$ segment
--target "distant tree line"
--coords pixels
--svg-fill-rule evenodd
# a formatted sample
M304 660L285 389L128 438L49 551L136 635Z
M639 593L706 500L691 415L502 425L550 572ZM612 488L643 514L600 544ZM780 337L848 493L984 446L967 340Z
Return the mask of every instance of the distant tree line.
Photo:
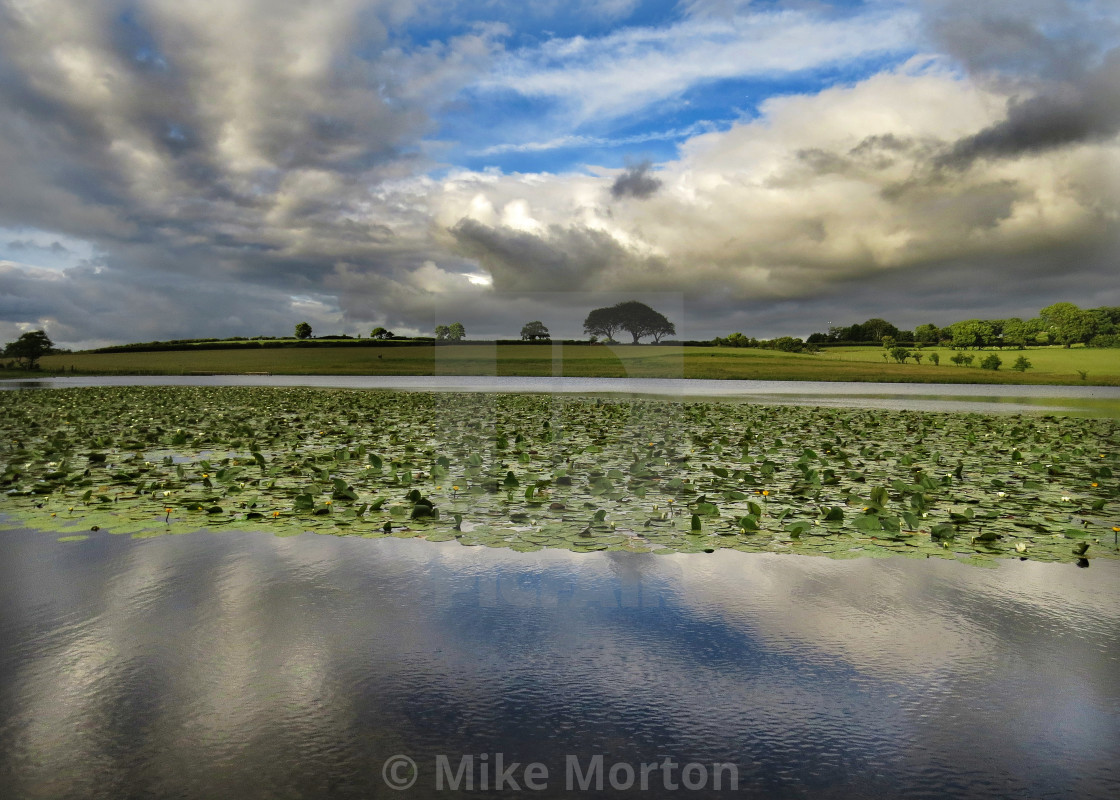
M711 344L718 346L755 348L778 350L785 352L816 352L819 348L814 344L810 344L797 337L785 336L767 340L746 336L739 331L726 337L717 337L712 340Z
M1103 307L1084 310L1069 302L1059 302L1041 309L1038 317L1025 320L1019 318L999 319L971 319L959 321L942 327L929 323L917 326L914 330L902 330L883 319L875 318L858 325L830 328L827 333L814 333L806 341L813 344L870 343L880 344L887 336L899 344L938 345L960 349L1002 348L1007 347L1019 349L1029 346L1057 344L1069 347L1075 343L1093 347L1120 347L1120 307Z

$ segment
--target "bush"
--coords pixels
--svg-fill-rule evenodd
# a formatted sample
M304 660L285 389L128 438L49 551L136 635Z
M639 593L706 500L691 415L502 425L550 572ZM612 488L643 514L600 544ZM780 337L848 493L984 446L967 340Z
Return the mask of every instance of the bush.
M1012 369L1021 373L1032 367L1031 361L1024 356L1019 356L1018 358L1011 368Z
M991 353L980 362L980 367L983 369L993 370L994 371L999 369L1002 364L1002 360L995 353Z

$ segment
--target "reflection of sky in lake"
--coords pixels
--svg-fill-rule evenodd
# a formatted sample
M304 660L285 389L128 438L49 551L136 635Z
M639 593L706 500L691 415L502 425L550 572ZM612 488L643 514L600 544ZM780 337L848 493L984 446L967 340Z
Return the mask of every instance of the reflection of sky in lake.
M1115 754L1120 737L1120 562L1094 562L1090 568L1011 561L992 571L946 562L865 559L849 561L725 552L713 556L531 553L393 539L373 541L308 535L284 539L228 531L136 541L101 534L81 543L59 544L43 533L5 532L0 580L0 796L385 796L380 764L392 753L409 753L419 764L420 780L409 796L431 796L436 754L497 754L550 767L549 790L536 796L564 796L565 754L638 764L663 759L737 763L745 796L1112 797L1120 784Z

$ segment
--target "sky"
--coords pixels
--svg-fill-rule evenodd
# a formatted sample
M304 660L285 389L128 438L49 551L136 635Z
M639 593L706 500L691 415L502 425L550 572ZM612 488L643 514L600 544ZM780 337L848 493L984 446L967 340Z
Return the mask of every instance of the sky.
M290 334L301 320L322 334L368 335L375 325L413 336L459 320L471 338L516 337L526 321L542 320L555 337L580 337L588 310L630 298L648 302L675 323L680 338L800 336L881 316L903 327L973 318L1030 317L1057 300L1089 307L1120 304L1120 6L1115 0L842 0L539 0L85 0L0 0L0 343L37 328L70 348L159 339Z

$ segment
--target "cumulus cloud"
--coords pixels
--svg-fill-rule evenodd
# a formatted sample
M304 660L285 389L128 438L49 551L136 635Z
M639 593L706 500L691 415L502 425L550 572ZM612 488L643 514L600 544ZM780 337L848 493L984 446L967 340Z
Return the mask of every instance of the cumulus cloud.
M952 143L999 123L1003 98L935 62L920 61L859 83L812 95L773 99L764 105L762 118L690 140L679 160L659 165L661 188L642 203L610 207L594 201L584 179L542 176L533 185L518 176L473 185L457 200L464 216L451 227L463 253L489 266L499 289L554 277L559 283L618 291L648 289L653 282L698 300L708 294L739 302L812 296L856 279L879 281L884 274L973 259L978 274L998 267L1012 282L1015 265L1004 256L1090 245L1109 246L1115 239L1115 215L1109 216L1107 198L1116 198L1120 153L1115 142L1102 142L1055 154L1040 152L1020 162L995 162L962 175L943 175L935 167L936 158ZM537 212L533 227L510 228L492 210L532 198ZM623 174L621 181L647 176L640 168Z
M1023 315L1058 299L1114 305L1120 195L1120 52L1115 47L1120 15L1102 0L1036 0L997 8L952 0L873 4L857 13L821 12L809 5L774 11L737 3L692 2L670 23L615 28L606 34L532 39L484 17L435 38L406 34L409 20L431 25L436 7L422 2L255 0L99 0L89 3L0 1L0 334L45 325L56 340L70 343L288 332L301 314L318 330L426 332L452 307L475 335L509 335L536 317L561 335L575 335L593 297L662 292L679 299L681 335L703 338L741 328L757 335L804 334L837 320L839 307L908 324L967 315ZM447 108L497 93L531 105L543 98L567 116L539 138L495 134L482 156L586 148L587 163L565 172L468 170L441 161L452 145L435 122ZM682 116L650 128L630 124L690 89L721 80L797 75L829 65L854 71L825 90L784 88L732 124ZM599 161L601 146L639 146L656 138L679 142L676 154L627 168ZM874 58L921 48L932 52L867 72ZM634 6L619 1L606 16L624 19Z
M98 280L145 283L165 274L167 291L179 278L235 283L233 294L268 296L318 291L339 262L386 273L421 265L430 258L426 217L405 193L389 198L383 188L389 181L414 175L427 165L417 145L431 129L431 106L455 91L492 56L492 31L482 30L406 51L391 39L389 22L407 11L407 4L331 0L311 5L296 0L181 3L159 0L73 4L48 0L34 4L0 2L0 170L5 176L0 224L66 233L89 243L113 270ZM258 301L236 315L248 326L266 323ZM130 313L122 303L117 319Z

